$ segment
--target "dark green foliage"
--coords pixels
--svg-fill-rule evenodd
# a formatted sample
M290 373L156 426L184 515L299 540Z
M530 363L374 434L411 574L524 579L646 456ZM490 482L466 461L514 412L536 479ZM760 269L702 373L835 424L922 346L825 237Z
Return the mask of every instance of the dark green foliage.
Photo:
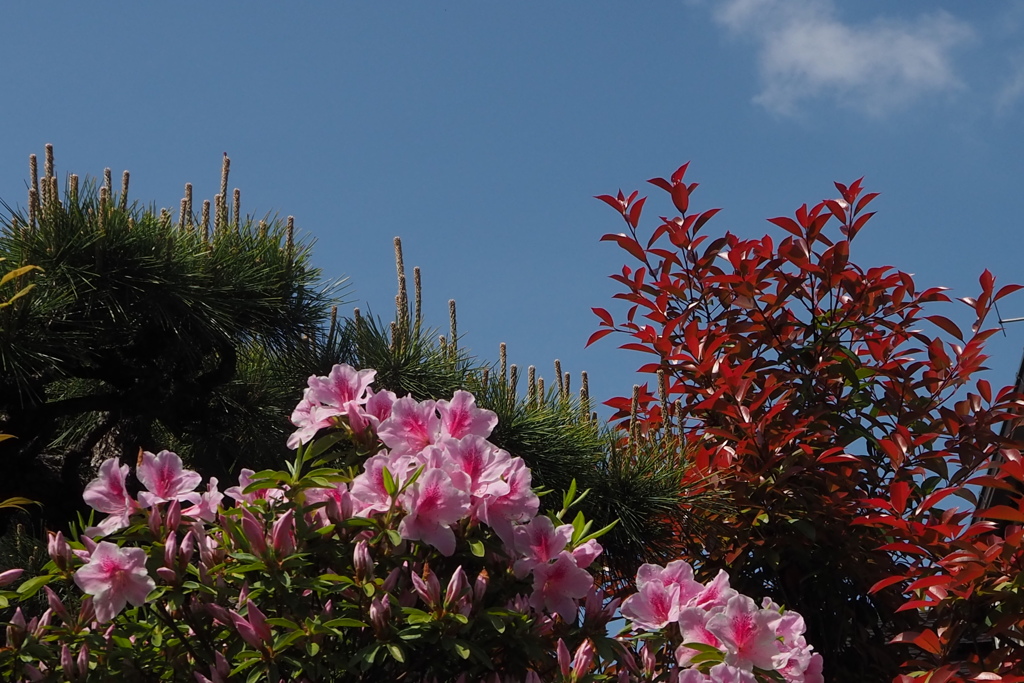
M13 472L0 483L0 496L23 495L40 500L51 523L65 523L80 503L83 478L90 475L90 461L106 457L132 458L139 449L175 449L205 473L224 476L241 464L257 467L277 462L286 455L284 440L309 351L329 316L337 286L326 284L309 262L309 244L294 244L291 227L276 219L267 224L236 216L229 222L226 207L218 206L213 232L184 211L176 222L169 213L131 203L88 181L80 188L72 175L62 201L57 198L55 178L43 177L40 203L32 195L26 213L10 209L0 226L0 255L14 265L33 263L44 270L33 278L37 288L0 312L0 430L20 437L0 443L0 454Z

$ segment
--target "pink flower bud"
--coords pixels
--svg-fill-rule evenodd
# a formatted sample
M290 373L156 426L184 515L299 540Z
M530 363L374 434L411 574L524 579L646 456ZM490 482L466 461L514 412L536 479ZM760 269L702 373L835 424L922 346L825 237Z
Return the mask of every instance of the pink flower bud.
M23 670L29 681L33 683L44 681L45 677L42 671L38 668L29 664L23 664Z
M190 561L193 555L194 549L194 535L191 533L187 533L181 543L179 553L179 557L183 565L187 565Z
M48 586L44 586L44 590L46 594L49 608L61 618L65 623L69 624L72 622L70 615L60 599L52 589Z
M468 579L461 565L460 565L453 574L448 584L445 596L444 604L446 608L451 608L460 598L467 587L468 583Z
M263 642L268 643L272 642L272 635L269 627L266 622L266 617L258 607L250 601L247 610L247 617L257 634Z
M262 650L264 644L269 644L273 638L264 616L253 602L248 602L246 619L236 612L230 612L231 618L240 636L250 645L258 650Z
M376 636L381 639L385 638L387 634L391 615L390 596L385 594L383 600L379 598L374 598L371 603L369 611L371 624Z
M644 673L648 676L651 677L655 676L656 666L655 654L645 642L640 651L641 661Z
M62 532L53 533L49 531L48 538L47 547L49 555L60 571L66 571L70 562L72 555L71 549L64 537Z
M383 585L383 589L388 592L393 592L398 584L403 575L408 569L408 563L403 563L403 566L394 568L385 579Z
M295 523L293 510L289 510L278 518L273 525L271 538L273 547L279 560L285 558L293 553L296 547Z
M414 571L411 576L415 591L428 606L432 609L436 609L440 604L440 584L434 572L433 573L428 566L424 568L425 579L421 579Z
M50 624L53 613L53 609L47 609L40 618L31 620L28 629L37 640L43 636Z
M79 677L84 680L88 674L89 652L88 643L83 643L76 660L76 666Z
M87 595L82 601L80 606L78 620L78 625L82 627L87 626L94 622L96 618L93 596Z
M181 508L180 503L176 498L168 504L166 512L166 521L168 529L173 530L177 530L180 524L181 518Z
M163 521L157 505L153 505L149 510L148 515L148 527L154 538L159 536Z
M572 664L572 680L577 681L586 675L592 666L595 654L595 649L593 644L589 639L585 639L577 649Z
M364 539L356 544L353 554L353 560L355 572L355 577L358 584L373 579L373 563L367 542Z
M80 540L85 547L86 556L81 559L88 561L90 556L95 550L98 544L97 542L87 535L81 535ZM75 551L75 554L81 557L83 556L77 554L82 551Z
M177 580L177 574L174 569L166 567L160 567L156 569L156 574L164 581L169 584L174 584Z
M24 573L24 569L20 568L15 568L0 572L0 587L5 587L15 582Z
M571 674L571 668L570 655L567 647L563 639L559 637L556 650L556 655L559 669L563 678L568 679Z
M248 509L244 510L240 525L253 553L259 556L265 555L267 548L263 526L256 519Z
M480 571L480 572L475 580L473 588L473 598L475 603L480 604L484 600L489 583L489 574L485 569Z
M172 530L169 532L165 541L164 550L164 565L168 568L172 568L176 566L177 544L177 537L176 532Z
M15 648L20 647L26 633L26 621L20 607L18 607L9 624L6 629L7 644Z
M214 603L207 603L204 607L208 614L216 621L223 625L229 625L233 623L232 613L223 607Z
M67 644L63 644L61 647L60 659L61 667L67 680L70 681L77 681L77 673L75 669L71 652Z

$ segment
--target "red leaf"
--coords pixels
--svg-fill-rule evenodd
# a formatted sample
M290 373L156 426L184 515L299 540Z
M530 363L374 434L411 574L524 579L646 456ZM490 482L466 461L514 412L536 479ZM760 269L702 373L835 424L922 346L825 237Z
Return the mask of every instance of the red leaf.
M600 329L592 334L589 338L585 346L588 347L593 343L602 338L615 331L612 329Z
M688 209L689 191L685 185L681 183L672 186L671 191L672 200L676 208L684 215Z
M624 210L624 206L617 198L610 195L600 195L594 197L604 202L621 214Z
M1000 288L1000 289L993 298L993 300L999 300L1005 296L1022 289L1024 285L1013 284L1009 284Z
M629 211L627 219L630 225L635 229L637 227L641 214L643 206L646 200L646 196L633 204Z
M787 217L778 217L769 219L769 222L799 237L803 235L802 230L798 224L792 219Z
M994 277L988 269L985 269L979 278L979 281L981 285L983 294L991 294L994 284Z
M671 192L672 186L668 181L662 178L651 178L647 182L656 186L668 192Z
M910 491L910 487L908 483L904 481L893 481L890 485L890 496L893 507L897 514L902 514L906 508L907 499Z
M648 353L657 353L649 347L639 343L627 343L620 346L619 348L627 350L631 350Z
M601 237L601 241L616 241L620 247L624 249L640 261L646 261L646 255L640 244L634 239L624 234L607 234Z
M962 342L965 341L962 332L958 326L946 317L939 315L931 315L929 316L924 316L924 319L928 320L949 334L953 336Z
M873 594L885 588L894 585L906 579L900 576L890 576L877 582L871 586L868 592Z
M896 611L899 612L934 606L938 604L938 601L930 600L911 600L899 607Z
M946 575L934 575L918 579L912 582L907 586L907 590L914 590L939 585L948 585L955 581L953 577Z
M611 314L606 310L602 308L593 307L592 310L598 317L600 317L603 323L604 324L611 327L614 326L614 320Z
M878 193L868 193L861 198L857 203L854 210L854 214L859 214L862 209L870 202L880 194Z
M1005 520L1020 523L1024 523L1024 512L1006 505L998 505L991 508L976 513L976 516L985 518Z
M689 164L689 161L680 167L672 174L671 179L673 185L681 183Z
M922 502L918 507L916 511L918 513L926 511L945 498L959 491L959 487L950 487L952 488L941 489L933 492L924 498Z
M934 631L927 629L912 641L914 645L928 652L935 654L940 654L942 650L942 645Z

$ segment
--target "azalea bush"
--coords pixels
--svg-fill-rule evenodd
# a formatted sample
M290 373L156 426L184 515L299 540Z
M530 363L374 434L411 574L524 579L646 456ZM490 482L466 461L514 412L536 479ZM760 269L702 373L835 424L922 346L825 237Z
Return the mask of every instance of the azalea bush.
M172 680L200 682L398 680L421 681L820 681L821 659L804 641L802 617L767 600L759 605L730 587L725 572L705 584L697 581L686 562L642 566L636 578L638 591L620 604L629 626L617 636L607 633L620 605L592 577L601 559L600 534L573 509L582 498L571 486L558 509L544 513L527 466L487 441L497 419L463 390L446 401L420 400L370 388L375 372L338 365L325 377L313 377L292 418L297 428L289 442L297 454L285 471L240 472L238 484L222 490L216 478L205 483L172 452L140 453L133 479L130 466L108 459L84 492L87 504L106 515L73 540L51 533L48 545L51 560L42 574L25 579L18 568L0 573L0 601L11 613L0 658L0 678L13 681Z
M769 220L779 232L750 240L709 228L717 210L692 211L691 197L698 184L686 180L686 164L669 176L648 181L667 193L672 207L648 231L640 227L646 201L638 192L598 197L622 216L627 232L604 235L629 254L629 263L613 276L628 307L622 313L595 308L601 323L590 342L614 333L628 336L622 347L643 353L650 382L610 401L630 450L656 449L666 459L686 458L689 481L727 492L735 508L711 519L711 532L681 525L678 549L706 573L726 566L740 591L773 597L807 616L807 638L824 655L828 680L855 681L932 676L927 680L1024 680L1024 612L1020 589L1024 566L1021 442L1011 437L1024 402L1012 386L997 390L976 375L985 368L984 342L998 330L986 322L997 301L1021 288L1012 284L998 287L988 270L981 274L979 295L965 298L966 326L952 320L944 287L919 288L911 275L889 266L858 266L850 253L874 214L867 209L877 195L864 190L861 180L835 186L838 196ZM976 485L997 487L1006 503L987 505L975 497Z

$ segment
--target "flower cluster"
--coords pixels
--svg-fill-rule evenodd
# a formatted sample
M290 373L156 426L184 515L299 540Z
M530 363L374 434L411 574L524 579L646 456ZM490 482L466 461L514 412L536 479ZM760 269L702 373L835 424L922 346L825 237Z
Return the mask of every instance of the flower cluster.
M819 661L803 641L800 617L769 604L758 610L729 587L724 574L705 586L696 582L686 563L643 567L637 578L639 592L622 603L622 612L644 634L608 635L620 601L607 598L588 569L603 550L581 515L568 525L561 517L576 500L572 491L563 498L561 511L542 514L526 463L487 441L498 419L462 390L447 401L419 401L370 388L376 373L337 365L327 377L313 377L292 418L297 429L289 441L299 451L287 471L241 472L238 484L221 491L212 477L202 491L200 477L171 452L141 453L134 475L142 489L134 495L130 467L109 459L86 489L85 502L108 516L74 542L51 533L47 571L9 592L2 587L21 578L19 570L0 573L0 600L26 600L42 588L50 609L28 621L18 607L7 629L8 648L0 650L0 676L7 680L89 680L116 677L219 683L232 680L346 681L409 678L424 681L504 681L765 680L780 673L786 680L814 682Z
M754 671L777 671L788 681L795 683L821 683L822 657L814 653L803 637L805 626L800 614L785 611L766 598L760 608L753 600L730 587L728 574L722 570L711 582L703 584L695 580L691 566L680 559L663 567L646 563L639 569L636 579L638 592L622 602L621 613L639 630L662 631L673 624L678 630L678 645L673 653L679 667L688 667L696 661L715 662L706 675L693 668L680 681L695 683L727 681L755 682ZM709 647L714 649L709 658Z

